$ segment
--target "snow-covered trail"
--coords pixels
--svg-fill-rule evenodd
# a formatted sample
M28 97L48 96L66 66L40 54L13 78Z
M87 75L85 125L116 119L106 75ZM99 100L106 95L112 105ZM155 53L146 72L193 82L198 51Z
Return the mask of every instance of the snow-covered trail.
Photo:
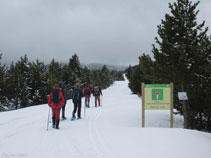
M152 158L156 157L161 158L188 158L186 157L196 158L200 157L209 158L211 154L211 134L181 129L182 127L182 117L176 116L174 119L174 124L176 128L172 129L168 128L170 125L169 111L146 111L146 128L141 128L141 100L137 95L132 95L127 85L129 81L119 81L114 83L111 87L103 91L103 107L94 108L92 97L91 104L92 107L86 110L86 116L84 116L84 108L82 108L82 115L83 119L75 121L70 121L73 105L70 99L66 106L66 114L69 120L60 121L60 130L51 129L51 123L47 132L46 127L48 112L48 107L46 104L34 107L27 108L15 111L0 113L0 157L14 157L47 158L122 158Z

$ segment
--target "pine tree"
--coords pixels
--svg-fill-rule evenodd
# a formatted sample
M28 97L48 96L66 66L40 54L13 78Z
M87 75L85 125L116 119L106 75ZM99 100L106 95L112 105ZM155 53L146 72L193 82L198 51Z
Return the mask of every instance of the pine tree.
M129 80L130 80L132 71L132 66L130 64L129 66L126 70L126 75L128 79Z
M110 75L110 71L108 69L106 65L104 65L101 70L100 73L100 82L101 88L104 88L102 89L106 88L111 85L112 82L113 84L112 77Z
M137 65L132 68L133 70L131 74L130 75L130 80L129 85L128 85L131 90L134 94L138 94L140 97L141 93L141 84L143 81L141 80L142 74L142 70L141 72L140 67L141 66Z
M205 48L199 51L201 51L200 56L196 62L196 63L201 66L195 66L195 70L192 84L188 86L189 99L189 103L191 107L191 127L193 127L200 130L204 130L211 131L211 97L210 99L211 91L210 93L211 85L211 77L210 79L211 73L211 59L210 61L211 53L211 42L207 36L207 38L203 38L200 42L204 47Z
M196 11L196 7L198 6L199 2L192 4L191 0L178 0L174 4L169 3L169 7L171 10L171 14L166 14L164 19L158 27L158 34L160 38L156 37L156 41L158 48L154 45L152 51L154 55L155 60L154 67L156 70L154 76L160 79L164 82L174 82L176 91L186 91L187 93L189 87L195 82L197 77L195 73L197 68L199 64L204 62L204 46L201 42L206 36L208 28L203 29L205 22L198 25L196 20L198 12L200 11ZM189 105L185 102L181 105L177 100L176 109L180 110L182 106L182 112L184 116L184 128L190 128L191 114Z
M61 74L62 81L66 83L67 84L72 84L73 82L73 73L70 67L66 64L65 66L64 64L64 68L63 66Z
M155 83L156 81L154 79L154 73L156 72L154 72L156 69L154 65L155 65L153 61L151 59L149 55L147 55L143 54L143 55L139 57L139 65L142 75L141 73L142 79L140 80L144 83L148 83L148 84L152 82Z
M24 55L26 56L20 58L20 62L19 60L14 66L13 62L10 66L10 69L8 70L6 79L7 89L7 96L9 100L9 105L10 103L13 107L14 105L16 109L20 107L21 108L29 106L30 104L29 95L30 97L30 88L29 84L31 79L30 76L30 68L29 70L30 64L28 60L27 55Z
M30 95L29 97L31 101L31 105L36 105L46 103L47 99L46 100L48 86L47 85L47 72L46 67L43 62L41 62L38 60L35 62L30 63L30 81L29 85L30 89Z
M112 70L110 73L112 80L113 81L124 81L123 72L122 71Z
M11 110L12 109L18 109L20 106L20 100L19 95L18 95L20 91L19 80L19 76L20 72L16 66L12 63L10 66L10 68L7 73L6 81L7 89L7 96L9 100L9 105L12 105L8 108Z
M48 83L48 87L49 87L48 91L49 93L54 85L55 87L55 83L56 85L61 79L61 73L62 71L61 64L53 59L50 64L49 67L48 72L47 76L48 74L48 80L49 78Z
M3 108L3 104L5 103L6 97L6 79L5 81L6 73L7 69L5 65L2 65L1 61L2 57L2 54L0 54L0 111L6 110Z
M71 95L72 91L72 87L74 86L74 82L73 73L71 69L68 64L65 64L63 68L62 67L61 77L61 81L63 81L64 85L63 85L66 90L67 94L67 98L71 98L72 94Z
M96 84L101 85L100 74L100 70L92 70L91 73L91 78L90 76L92 86Z
M81 79L81 67L79 59L77 55L78 54L74 54L72 57L72 58L69 59L69 66L73 73L73 80L76 82L74 83L78 82L81 82L80 77Z
M82 71L81 75L81 79L82 83L88 83L88 85L91 81L91 74L89 69L85 66L81 71Z
M30 89L29 85L30 79L29 71L30 63L29 63L27 55L24 55L26 56L20 58L20 62L19 60L16 64L17 71L19 72L17 85L19 89L18 94L19 100L20 98L20 103L21 107L25 107L29 106L30 102L29 101Z

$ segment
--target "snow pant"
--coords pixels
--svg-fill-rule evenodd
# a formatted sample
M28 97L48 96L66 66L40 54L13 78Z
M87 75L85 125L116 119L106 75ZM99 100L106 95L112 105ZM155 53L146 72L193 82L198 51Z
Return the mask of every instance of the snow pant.
M52 109L53 117L57 118L55 119L60 119L60 108L56 108L58 109Z
M52 109L53 117L52 118L53 126L56 126L56 128L59 128L60 116L60 108L56 108L58 109Z
M88 107L89 107L90 99L89 97L85 97L85 106Z
M64 104L64 106L62 108L62 118L66 117L65 116L65 108L66 104Z
M99 107L100 105L100 94L99 96L95 96L95 107L97 107L97 100L98 102Z
M74 103L74 107L72 115L73 115L74 118L75 116L76 111L77 113L77 117L80 118L81 116L81 101L75 101Z

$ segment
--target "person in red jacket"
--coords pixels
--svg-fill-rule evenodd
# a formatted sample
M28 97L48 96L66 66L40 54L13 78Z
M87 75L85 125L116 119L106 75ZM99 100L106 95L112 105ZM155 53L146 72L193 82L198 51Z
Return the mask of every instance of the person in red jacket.
M63 106L65 102L64 101L64 97L62 93L60 88L57 86L55 86L50 93L49 97L48 98L48 104L52 109L53 117L52 115L53 128L59 129L60 115L60 110L62 106Z
M83 90L83 94L85 97L85 106L89 108L91 106L89 106L91 94L92 94L91 89L90 90L89 85L87 85Z

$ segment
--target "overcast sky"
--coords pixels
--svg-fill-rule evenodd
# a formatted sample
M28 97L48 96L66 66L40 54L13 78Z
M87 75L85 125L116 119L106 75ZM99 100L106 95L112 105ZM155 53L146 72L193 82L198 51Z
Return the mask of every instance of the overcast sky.
M0 50L3 54L3 62L18 61L26 53L30 61L38 59L46 63L50 62L53 58L57 61L68 61L74 53L78 54L79 58L82 63L98 63L122 65L133 65L138 64L138 57L143 53L147 54L151 53L153 43L155 43L154 37L157 36L157 25L159 25L164 17L165 13L169 12L168 3L177 0L0 0ZM202 0L198 7L200 11L198 15L198 22L206 21L206 25L211 29L211 0ZM211 34L210 29L208 34Z

